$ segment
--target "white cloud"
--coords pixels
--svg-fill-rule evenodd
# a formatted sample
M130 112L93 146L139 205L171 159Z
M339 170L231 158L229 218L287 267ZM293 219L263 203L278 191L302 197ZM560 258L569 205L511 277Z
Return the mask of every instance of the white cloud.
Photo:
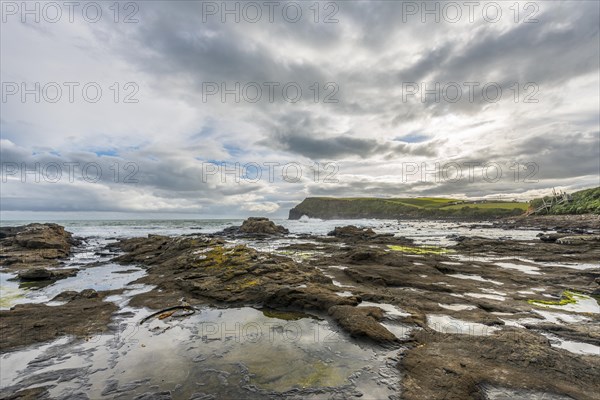
M106 2L104 18L94 25L76 16L74 23L21 22L11 16L1 27L3 96L8 83L60 83L64 96L56 103L33 101L34 95L8 97L2 104L1 129L2 163L26 164L58 162L102 163L104 175L100 182L23 183L11 176L2 186L2 210L82 210L180 212L200 213L207 216L259 213L285 214L290 205L309 195L408 195L431 194L467 196L505 195L527 198L554 186L574 189L598 184L599 87L599 10L592 2L543 2L535 24L515 23L511 4L503 5L503 18L497 23L488 23L477 13L475 22L420 22L419 16L404 20L402 2L339 2L338 24L313 23L310 9L300 22L221 23L218 18L202 21L201 2L140 2L135 24L114 23ZM400 171L406 163L428 164L473 161L502 163L535 162L539 165L539 181L530 185L510 181L457 183L402 179ZM260 182L226 180L219 174L203 178L203 165L224 162L228 165L271 162L301 164L306 170L298 184L284 181L279 170L271 182L264 169ZM203 82L234 84L279 82L274 101L267 101L268 92L256 103L215 95L203 101ZM480 82L473 100L466 91L456 103L417 95L404 99L404 82L446 86L450 83ZM334 182L315 181L310 164L332 162L339 167ZM111 181L113 163L121 169L130 161L137 167L136 184ZM281 97L281 86L296 81L303 89L301 101L292 104ZM101 100L93 104L82 98L81 87L92 81L104 90ZM481 86L495 82L502 87L502 97L497 103L482 99ZM123 103L128 81L137 84L136 103ZM73 103L69 102L66 82L78 82ZM324 103L325 96L333 93L327 82L336 83L335 103ZM119 88L119 102L114 103L115 81ZM317 82L318 102L313 101Z

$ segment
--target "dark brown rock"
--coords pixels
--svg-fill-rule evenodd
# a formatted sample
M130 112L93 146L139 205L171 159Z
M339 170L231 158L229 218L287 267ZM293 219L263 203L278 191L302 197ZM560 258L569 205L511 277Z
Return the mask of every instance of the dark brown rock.
M219 237L265 237L288 234L289 230L282 226L276 224L265 217L251 217L242 222L242 226L235 226L229 227L211 236L218 238Z
M280 225L276 225L275 223L264 217L250 217L244 221L239 229L240 232L248 234L274 235L285 234L289 233L289 230Z
M377 235L372 229L368 228L359 228L352 225L341 227L335 227L334 230L328 233L328 236L334 236L340 238L345 238L366 239Z
M44 387L39 387L24 389L11 394L7 394L5 397L3 393L0 393L2 400L31 400L50 399L50 394L48 390L52 386L42 386Z
M70 269L50 270L43 268L32 268L28 269L21 270L17 275L18 279L25 281L55 280L61 279L76 275L78 271L77 269Z
M282 288L276 292L267 299L267 303L272 307L294 308L320 310L326 310L335 305L348 305L353 306L358 304L358 300L355 296L347 297L341 297L329 289L311 285L310 287L302 288Z
M600 235L576 235L572 236L568 236L559 238L555 241L560 244L575 245L583 245L587 244L596 243L596 244L600 242Z
M52 272L44 268L32 268L19 272L17 276L20 280L24 280L28 281L35 280L50 280L53 276Z
M59 259L66 257L70 254L72 246L78 244L77 240L73 238L71 233L66 231L62 226L50 223L46 224L33 223L28 225L15 227L4 227L0 228L0 247L2 255L0 258L0 265L13 270L19 270L29 268L43 268L57 266Z
M22 346L49 341L65 335L73 335L79 337L85 337L107 331L112 315L118 308L115 304L103 301L104 295L99 294L92 290L88 290L75 295L71 293L63 296L59 295L57 299L62 300L71 299L66 304L58 306L49 306L42 304L25 304L17 305L8 311L0 311L0 351L4 352Z
M542 242L551 243L553 243L557 241L557 239L567 236L566 234L562 234L552 233L550 234L539 234L538 236Z
M595 399L598 365L595 356L574 357L571 353L551 347L547 339L537 334L522 329L502 330L491 336L454 335L423 331L417 331L413 336L416 341L415 347L405 355L400 367L405 373L401 382L403 389L403 399L472 399L485 398L480 391L479 384L485 382L494 386L517 388L548 393L559 393L579 399Z
M79 299L90 299L97 298L100 296L98 292L92 289L85 289L80 292L74 291L66 291L59 294L52 299L52 301L66 301L68 302Z
M345 305L333 306L329 308L328 313L340 326L352 336L358 338L364 338L369 339L380 344L390 344L396 342L398 338L378 322L383 318L383 311L377 307L356 307Z

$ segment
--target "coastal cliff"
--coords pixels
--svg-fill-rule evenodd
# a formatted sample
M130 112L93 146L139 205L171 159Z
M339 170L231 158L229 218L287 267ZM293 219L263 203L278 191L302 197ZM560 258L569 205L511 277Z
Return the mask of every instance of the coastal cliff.
M309 197L289 211L289 220L299 219L304 215L311 218L328 219L358 219L363 218L386 219L409 219L413 218L424 219L492 219L510 216L517 216L532 213L543 215L549 215L600 214L600 187L574 192L570 194L562 193L525 202L494 200L470 200L432 197L410 198L353 198Z
M289 220L299 219L304 215L311 218L330 219L357 219L364 218L397 219L423 218L442 219L448 218L465 219L494 218L508 216L522 215L529 207L528 203L493 201L471 201L443 198L343 198L309 197L289 211Z

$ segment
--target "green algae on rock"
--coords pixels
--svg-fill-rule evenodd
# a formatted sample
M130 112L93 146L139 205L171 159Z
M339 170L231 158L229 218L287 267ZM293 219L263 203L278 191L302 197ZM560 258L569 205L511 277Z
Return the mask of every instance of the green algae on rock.
M532 299L528 300L528 304L539 305L552 305L563 306L569 304L575 303L578 301L574 298L577 296L583 296L570 291L565 290L562 295L560 300L538 300Z
M414 246L389 245L388 245L388 248L393 251L397 251L405 253L422 255L429 254L439 255L440 254L445 254L453 252L453 250L449 249L442 248L434 246L422 246L418 247Z

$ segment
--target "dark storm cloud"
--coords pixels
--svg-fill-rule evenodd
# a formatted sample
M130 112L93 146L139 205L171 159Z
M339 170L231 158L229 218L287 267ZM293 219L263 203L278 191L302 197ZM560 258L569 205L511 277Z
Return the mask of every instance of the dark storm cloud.
M290 23L279 17L271 24L264 18L257 23L221 23L218 17L202 22L202 2L179 2L177 8L158 2L145 4L142 10L144 23L129 33L121 54L143 70L158 76L186 76L179 84L200 93L203 82L259 82L299 82L307 87L312 83L336 82L339 86L339 103L326 105L333 113L341 115L378 115L382 122L395 126L399 123L455 113L473 114L490 104L483 96L482 87L489 83L498 83L506 100L517 82L522 92L524 84L533 83L539 86L538 99L544 95L544 85L563 84L566 80L598 70L598 11L595 2L577 2L577 7L570 7L567 3L541 4L537 23L512 23L502 30L494 23L478 23L466 27L476 33L466 40L464 35L451 35L463 31L465 27L443 21L422 23L419 18L403 19L403 2L378 1L370 2L357 1L340 3L337 24L317 24L308 22ZM464 93L457 102L436 102L433 96L411 103L388 94L392 90L400 90L406 82L427 83L438 82L443 86L451 82L479 82L471 100L468 87L462 87ZM369 64L349 67L341 60L332 63L326 50L349 44L369 55ZM419 43L416 54L405 55L397 42L399 36ZM270 104L258 103L250 105L255 111L268 114L274 111ZM260 29L274 37L273 41L252 39L252 34ZM302 48L325 50L318 56L302 56ZM399 69L388 66L391 62L405 57L407 66ZM298 58L288 51L293 48L300 49ZM383 53L395 48L398 56ZM511 12L505 6L504 15Z
M600 133L596 131L585 134L581 133L577 134L547 135L529 138L517 144L514 156L516 160L527 160L539 164L539 178L544 180L563 179L589 175L600 175Z
M200 90L203 82L245 82L277 82L281 83L294 82L325 82L328 78L326 72L317 63L304 60L291 61L281 59L276 54L281 50L267 42L253 40L252 33L256 26L246 22L234 23L233 17L226 23L220 23L220 17L209 17L206 22L202 22L202 2L177 2L177 8L162 2L145 3L142 10L144 23L129 33L126 45L121 48L122 56L135 63L146 72L162 76L167 75L185 77L184 84L189 85L186 90ZM308 46L333 46L340 38L336 29L322 24L288 23L280 17L275 19L275 23L270 23L263 19L257 24L276 37L282 40L288 39L300 46L304 43Z
M288 113L271 123L271 134L266 138L260 141L258 144L274 149L300 155L313 160L331 160L349 157L369 158L376 155L380 158L385 159L403 155L416 155L434 157L436 152L437 143L421 143L417 144L399 143L395 141L381 141L364 137L368 135L333 134L328 131L327 127L330 121L326 118L316 118L307 113Z
M377 155L384 158L391 158L397 155L411 155L436 156L435 146L431 145L421 145L397 144L390 142L382 142L372 139L366 139L354 138L350 136L341 135L324 138L317 134L312 136L308 136L301 134L285 133L273 134L269 139L261 141L261 143L275 149L283 150L292 153L301 155L310 159L318 160L337 159L347 157L354 157L367 158Z
M435 182L388 182L374 181L369 178L363 178L349 179L345 177L339 185L309 185L309 196L353 197L364 197L367 193L371 196L378 197L403 197L420 194L428 188L436 187Z
M392 87L401 88L403 83L427 84L431 89L437 81L442 87L454 81L462 86L463 94L457 102L437 101L434 96L426 96L421 103L420 92L416 97L417 101L412 104L402 104L401 111L394 117L394 123L454 113L475 113L491 103L483 96L482 87L487 84L498 84L504 94L504 99L510 98L517 83L520 88L520 101L524 101L524 85L531 83L537 85L539 93L535 98L545 100L544 95L556 85L560 85L576 77L592 73L599 70L598 49L599 44L598 5L594 2L577 2L577 7L568 7L566 3L542 5L538 23L511 25L509 29L499 30L492 24L477 27L478 33L466 42L460 37L447 36L441 43L431 44L424 40L416 61L401 70L393 71L387 69L364 72L372 84L388 90ZM420 30L425 25L435 31L445 27L451 32L452 26L441 24L396 25L396 28ZM471 89L462 84L466 82L478 83L471 100L468 93Z

